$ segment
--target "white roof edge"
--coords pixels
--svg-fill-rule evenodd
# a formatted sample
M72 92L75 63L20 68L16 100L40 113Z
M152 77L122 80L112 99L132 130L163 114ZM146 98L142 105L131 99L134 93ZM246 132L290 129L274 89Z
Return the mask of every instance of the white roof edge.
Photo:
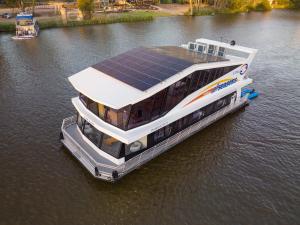
M75 89L79 92L85 95L94 101L105 105L114 109L119 109L131 104L134 104L147 98L155 94L195 71L205 69L216 68L228 65L244 64L246 59L239 59L237 60L233 60L227 61L206 63L200 64L195 64L187 68L163 81L152 87L144 91L139 90L108 75L91 67L89 67L69 77L68 79Z

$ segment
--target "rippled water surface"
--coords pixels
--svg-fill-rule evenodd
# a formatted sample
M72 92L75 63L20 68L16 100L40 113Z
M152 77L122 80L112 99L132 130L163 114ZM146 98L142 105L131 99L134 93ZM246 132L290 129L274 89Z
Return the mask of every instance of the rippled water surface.
M0 225L55 224L204 224L210 225L239 224L300 224L300 12L286 11L275 11L268 13L254 13L238 15L188 18L184 17L161 18L149 22L44 30L37 39L26 41L13 41L10 34L0 34L0 221ZM111 184L96 180L69 154L59 141L59 135L62 119L74 113L70 98L77 94L66 78L76 72L104 59L138 46L167 45L177 45L201 37L219 40L221 36L236 40L239 44L259 49L259 52L249 72L254 81L253 86L262 94L245 110L226 117L180 144L129 175L116 184Z

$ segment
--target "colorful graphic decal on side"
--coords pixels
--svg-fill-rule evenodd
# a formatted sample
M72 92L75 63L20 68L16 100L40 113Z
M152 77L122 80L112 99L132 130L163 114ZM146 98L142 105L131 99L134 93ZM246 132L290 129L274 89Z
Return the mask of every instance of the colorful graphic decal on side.
M201 98L205 96L206 95L213 93L231 85L237 82L237 78L229 78L225 79L215 82L206 88L201 92L200 92L198 96L197 96L185 105L184 106L184 107Z

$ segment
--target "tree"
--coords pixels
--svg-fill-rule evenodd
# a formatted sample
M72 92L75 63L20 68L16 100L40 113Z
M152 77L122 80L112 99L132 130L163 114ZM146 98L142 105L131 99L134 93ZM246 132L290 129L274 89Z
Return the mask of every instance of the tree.
M291 0L291 1L295 8L300 8L300 0Z
M94 10L94 0L78 0L78 7L81 12L82 12L84 19L91 19L93 10Z

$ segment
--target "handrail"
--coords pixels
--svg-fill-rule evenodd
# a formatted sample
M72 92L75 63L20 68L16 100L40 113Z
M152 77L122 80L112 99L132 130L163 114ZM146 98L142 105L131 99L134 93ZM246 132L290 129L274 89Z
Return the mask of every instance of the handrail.
M67 135L70 140L71 140L73 144L75 144L77 148L79 148L82 153L86 156L93 166L99 167L103 167L109 169L116 169L116 167L100 163L96 161L85 151L71 135L67 132L65 132L64 135ZM62 127L62 129L66 129L68 126L73 125L76 121L76 116L72 116L63 120ZM105 173L105 171L100 171L103 172Z

